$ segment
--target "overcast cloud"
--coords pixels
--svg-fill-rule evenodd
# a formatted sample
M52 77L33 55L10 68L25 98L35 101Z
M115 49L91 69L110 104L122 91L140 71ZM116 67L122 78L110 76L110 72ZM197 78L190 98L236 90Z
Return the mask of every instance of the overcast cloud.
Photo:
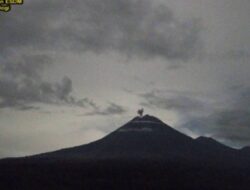
M38 108L32 104L39 103L61 105L63 104L77 106L85 107L88 105L94 107L93 103L91 103L88 99L84 99L78 100L71 95L73 88L71 79L66 76L62 78L60 82L54 83L49 82L44 80L42 76L43 70L50 66L52 61L50 57L42 54L32 55L28 55L24 55L14 58L16 59L8 58L0 63L0 73L1 71L0 80L0 108L10 107L25 110L34 108L34 110Z
M1 25L2 49L7 50L12 48L31 47L38 49L66 49L79 52L90 51L97 52L105 52L108 50L114 50L130 56L136 55L149 57L160 56L169 59L180 59L185 60L192 57L200 46L199 36L200 28L200 23L195 19L187 19L183 21L178 20L173 13L167 6L157 4L147 0L129 0L125 1L121 0L78 0L73 2L47 1L39 1L31 2L27 1L25 7L16 14L5 15L1 17Z
M95 110L94 108L94 111L87 113L84 115L91 116L101 115L103 116L116 115L123 114L127 112L126 108L123 107L114 103L109 103L109 106L104 109L101 109L98 107L97 106Z
M153 106L162 109L173 110L187 114L191 112L194 112L203 110L205 103L199 100L194 98L195 97L190 97L185 95L181 95L178 93L174 94L171 98L171 95L166 96L162 95L157 95L156 92L152 91L152 92L140 95L146 100L140 104L143 106L147 106L148 107Z
M148 108L155 107L164 110L173 110L179 113L180 121L180 130L181 128L185 131L188 129L194 134L211 137L219 140L225 143L236 147L240 147L246 144L250 144L250 117L249 119L250 111L249 107L250 97L250 89L243 86L239 86L235 87L232 87L226 90L231 95L224 99L218 102L211 102L200 99L195 96L195 94L191 96L182 92L183 93L175 93L173 97L170 95L160 95L155 92L152 92L141 95L145 100L140 104Z
M250 111L249 107L250 97L250 92L249 88L241 87L236 87L238 88L233 88L228 91L232 96L232 97L229 101L221 102L225 105L217 109L216 109L211 113L206 116L189 118L183 125L182 127L191 129L190 130L199 134L209 136L214 138L219 139L223 142L236 147L240 147L247 144L250 144L250 117L249 119Z

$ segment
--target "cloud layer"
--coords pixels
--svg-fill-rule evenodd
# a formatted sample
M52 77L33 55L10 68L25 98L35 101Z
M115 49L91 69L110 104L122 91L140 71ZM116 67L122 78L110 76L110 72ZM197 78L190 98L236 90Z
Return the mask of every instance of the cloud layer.
M204 104L200 101L194 98L188 96L177 94L176 94L173 96L165 97L167 96L158 95L156 92L152 91L153 92L146 93L141 95L141 96L145 101L141 103L142 106L153 107L151 106L162 109L172 110L187 114L189 112L193 112L198 110L202 110L204 106Z
M173 111L177 112L179 115L179 119L182 123L180 127L186 130L189 129L193 134L212 137L232 146L239 147L243 146L250 145L250 117L249 119L250 111L249 107L250 97L250 90L248 87L240 86L239 87L229 88L227 91L229 97L222 100L211 103L199 99L195 96L190 96L184 92L180 93L176 93L174 96L166 95L160 95L155 92L146 93L141 95L144 100L141 104L147 107L152 107L164 110Z
M90 51L99 54L108 51L115 51L127 56L152 57L159 56L163 58L173 60L177 59L182 60L186 60L193 57L200 46L200 24L195 20L187 20L181 21L175 17L173 13L168 7L146 0L129 0L125 1L121 0L77 0L73 3L68 1L62 2L58 0L52 1L47 0L43 1L27 1L22 8L0 17L1 26L0 30L1 36L1 50L3 54L0 60L0 71L2 74L0 78L0 107L18 107L23 109L32 108L31 104L36 103L63 104L61 103L73 104L79 106L89 106L95 109L94 103L86 99L80 100L76 100L71 94L73 87L71 79L66 76L60 81L52 83L43 79L43 70L48 68L53 63L48 52L59 52L69 51L75 53L81 53ZM122 112L123 110L112 105L101 114L113 112L115 111Z
M169 59L178 59L185 60L194 56L196 51L200 46L199 34L200 30L200 23L193 19L181 21L175 17L170 9L166 6L157 4L147 0L129 0L125 1L121 0L77 0L73 2L50 1L46 0L44 1L27 1L23 8L16 14L1 17L1 33L3 50L22 47L33 47L36 49L66 49L77 52L92 51L98 53L110 50L117 51L123 54L149 57L160 56Z
M99 115L104 116L115 115L119 115L123 114L127 112L126 108L123 107L123 106L115 104L116 103L109 103L109 107L108 105L105 109L100 109L99 107L95 107L94 111L90 112L84 115L93 116Z
M197 133L206 135L211 136L231 145L237 146L250 145L250 136L249 138L250 130L250 117L249 119L250 111L249 107L250 97L250 89L247 87L237 87L237 89L234 88L228 91L232 97L223 104L225 105L219 108L220 109L215 109L212 113L206 116L190 118L182 127L188 128L193 131Z
M14 59L11 58L0 62L0 106L1 108L8 107L12 107L20 109L26 109L33 108L32 104L36 103L59 104L70 104L75 103L75 99L71 96L72 88L72 83L71 79L65 76L60 82L54 83L48 82L44 80L42 76L43 70L51 64L51 60L48 56L40 54L33 55L24 55L17 57Z

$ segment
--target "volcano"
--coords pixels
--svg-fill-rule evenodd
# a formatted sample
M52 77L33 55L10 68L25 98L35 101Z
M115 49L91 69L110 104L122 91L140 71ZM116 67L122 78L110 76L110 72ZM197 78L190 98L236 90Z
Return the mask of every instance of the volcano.
M163 122L154 116L147 115L136 117L124 125L100 140L84 145L26 157L0 160L0 188L3 189L239 189L247 189L250 185L250 167L249 148L238 150L222 144L211 138L201 137L194 139L176 130Z
M57 151L49 153L38 155L34 157L44 158L65 159L101 159L145 159L166 158L167 155L175 156L178 152L180 157L182 155L189 152L193 142L192 138L189 137L177 131L164 123L160 120L152 116L146 115L142 117L136 117L124 125L108 135L102 139L92 143L72 148L64 149Z

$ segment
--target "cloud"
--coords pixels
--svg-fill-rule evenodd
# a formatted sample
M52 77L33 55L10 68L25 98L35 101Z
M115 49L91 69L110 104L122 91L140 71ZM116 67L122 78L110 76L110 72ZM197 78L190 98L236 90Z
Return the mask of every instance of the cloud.
M98 107L95 108L97 109L93 109L95 110L84 115L92 116L95 115L109 116L110 115L119 115L123 114L127 112L127 110L123 107L114 103L109 103L109 106L104 109L103 110Z
M46 1L27 1L25 5L17 12L7 16L0 17L1 27L0 31L2 51L23 47L31 47L38 50L45 49L65 49L70 51L83 52L90 51L98 53L104 52L108 50L117 51L123 54L131 56L141 56L152 57L159 56L168 59L178 59L185 60L193 57L200 47L200 23L195 19L181 21L175 17L172 11L166 6L146 0L77 0L73 3L69 1L62 2L58 0L52 1L44 0Z
M239 87L237 88L232 88L227 92L231 95L230 99L225 102L221 103L225 105L219 108L215 109L211 113L206 115L189 118L182 126L183 128L187 128L196 133L201 135L210 136L218 139L230 145L241 147L242 146L250 145L250 117L249 119L250 111L249 107L250 97L250 87Z
M181 127L186 128L195 133L200 135L212 137L217 139L227 144L239 147L243 146L250 145L250 121L249 116L250 112L245 110L238 111L234 110L226 111L228 110L219 110L214 112L208 116L198 117L189 118Z
M212 137L229 145L238 147L250 145L250 111L249 107L250 99L250 87L239 86L237 87L233 87L222 93L229 95L227 96L223 95L224 99L215 101L204 101L201 99L184 92L176 92L173 94L162 95L156 91L140 95L143 99L141 105L153 108L174 111L179 114L179 121L180 125L178 129L182 129L188 133L189 131L193 134L204 136Z
M98 105L92 100L88 98L85 98L78 100L73 99L75 98L71 98L71 103L74 105L85 108L89 108L87 107L94 109L94 110L98 109Z
M187 112L191 112L199 110L202 110L204 107L204 105L202 101L197 99L196 98L183 95L176 94L172 95L168 95L166 98L167 95L160 95L153 91L151 92L140 95L144 100L141 104L143 106L160 108L161 109L172 110L184 113Z
M84 107L88 106L97 111L97 107L94 102L88 99L84 99L80 100L72 96L73 86L71 79L66 76L60 81L52 83L43 79L43 71L52 64L50 52L58 53L68 51L75 53L94 52L98 54L108 51L114 51L127 56L135 56L151 58L158 56L166 59L175 60L175 59L186 60L195 56L197 50L200 45L200 22L194 19L180 21L168 7L148 0L77 0L73 3L69 1L62 2L58 0L50 1L28 0L21 8L0 17L1 26L0 30L1 36L0 77L0 108L13 107L24 110L35 108L34 104L38 103L55 104L66 104ZM102 114L123 111L113 105L107 110L102 110Z
M32 54L28 55L20 55L0 62L0 108L4 108L8 107L15 108L22 110L36 109L39 108L33 105L37 103L41 103L59 105L63 104L67 105L71 105L84 107L89 106L94 107L94 103L86 99L78 100L71 95L73 90L72 83L71 79L66 76L62 78L60 82L54 82L56 83L49 82L43 79L42 75L45 68L52 64L52 60L49 56L41 54Z

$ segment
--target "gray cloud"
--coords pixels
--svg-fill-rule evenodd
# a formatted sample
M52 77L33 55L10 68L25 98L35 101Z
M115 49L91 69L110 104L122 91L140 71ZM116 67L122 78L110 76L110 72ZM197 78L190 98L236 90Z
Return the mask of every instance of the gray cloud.
M152 92L141 95L144 100L141 105L155 108L175 111L179 114L179 118L181 125L179 128L188 129L193 133L199 135L212 137L229 145L239 147L243 146L250 145L250 116L249 118L250 112L249 106L250 100L250 88L241 86L231 88L224 93L229 94L229 97L222 100L211 103L206 102L208 101L203 101L195 96L191 96L182 92L182 94L177 93L176 92L174 96L160 95L155 92Z
M19 109L24 110L34 109L38 108L32 104L38 103L55 104L59 105L64 104L79 106L84 107L88 106L95 107L93 102L92 102L87 99L78 100L71 95L73 88L71 79L66 76L59 82L52 83L44 80L42 76L43 70L48 66L52 64L52 60L47 55L40 54L28 55L17 56L15 59L9 57L8 60L0 62L0 108L10 107Z
M228 93L231 93L231 98L225 102L224 101L224 106L218 109L214 109L213 112L205 116L199 116L190 118L183 124L182 128L188 128L192 131L198 134L203 135L210 136L218 139L230 145L239 146L237 147L243 146L250 145L250 117L249 119L250 111L249 107L250 99L250 89L247 87L240 87L236 88L232 88Z
M194 56L200 45L199 35L200 31L200 25L198 21L194 19L181 21L174 16L172 11L166 6L151 2L147 0L88 0L69 2L62 2L58 0L52 1L44 0L46 1L28 1L16 14L0 17L1 27L0 31L2 40L1 44L3 51L14 48L25 47L32 47L36 49L66 49L79 52L87 51L100 52L104 52L107 50L113 50L128 55L136 55L149 57L160 56L169 59L178 59L185 60Z
M127 111L123 106L115 104L116 103L109 103L109 106L104 109L100 109L99 107L95 107L97 108L93 110L95 111L90 112L84 115L92 116L97 115L107 116L110 115L120 115L126 113Z
M86 99L78 100L71 95L72 90L72 82L68 77L64 77L60 82L53 83L43 80L43 70L51 64L50 56L48 52L59 52L67 50L72 52L79 53L90 51L97 53L103 53L107 51L115 51L125 55L131 56L152 57L158 56L172 60L177 59L186 60L194 56L200 44L199 36L200 30L200 25L198 21L194 19L182 21L176 18L171 10L165 6L145 0L77 0L73 3L69 1L63 2L56 0L52 2L48 0L42 1L35 0L35 1L28 0L21 8L4 15L0 17L1 26L0 30L1 36L1 47L2 55L0 58L0 86L1 90L0 95L0 107L17 107L21 109L33 108L30 104L37 103L61 104L64 103L80 106L89 106L96 110L96 104ZM39 55L35 52L41 52ZM113 110L105 110L109 112Z
M191 112L199 110L202 110L204 107L204 103L200 100L196 99L193 97L191 97L183 95L176 94L173 96L174 95L169 95L167 98L166 95L160 95L153 91L152 92L146 93L141 95L141 96L144 100L141 104L142 106L153 107L159 108L162 109L172 110L180 112Z
M79 100L75 100L74 98L71 98L72 101L71 102L72 104L77 106L86 108L88 107L94 109L94 110L98 109L98 105L92 100L88 98L84 98Z
M249 116L250 112L245 110L237 111L239 110L229 110L231 111L226 110L219 110L214 112L208 116L203 117L199 117L189 118L182 126L183 128L187 128L198 135L202 135L212 137L231 145L239 147L243 146L250 145L250 121Z
M199 37L200 27L198 22L194 20L179 21L168 7L145 0L129 0L125 1L119 0L77 0L73 3L67 1L63 3L59 0L51 1L46 0L44 1L27 1L22 8L17 10L11 14L6 14L0 17L1 26L0 30L1 36L1 50L3 55L0 59L0 70L1 74L0 81L0 107L17 107L21 109L33 108L27 104L40 103L59 104L66 103L79 106L89 106L96 110L96 105L92 102L86 99L80 100L75 99L71 94L72 90L72 82L68 77L64 77L60 82L52 83L44 80L42 72L45 68L51 64L50 55L46 52L55 51L66 51L83 52L90 51L98 53L102 53L108 50L117 51L123 54L131 56L142 56L150 57L159 56L169 59L177 59L186 60L194 55L200 42ZM118 107L113 106L104 112L110 113L116 108L119 113ZM43 52L38 54L35 52Z

